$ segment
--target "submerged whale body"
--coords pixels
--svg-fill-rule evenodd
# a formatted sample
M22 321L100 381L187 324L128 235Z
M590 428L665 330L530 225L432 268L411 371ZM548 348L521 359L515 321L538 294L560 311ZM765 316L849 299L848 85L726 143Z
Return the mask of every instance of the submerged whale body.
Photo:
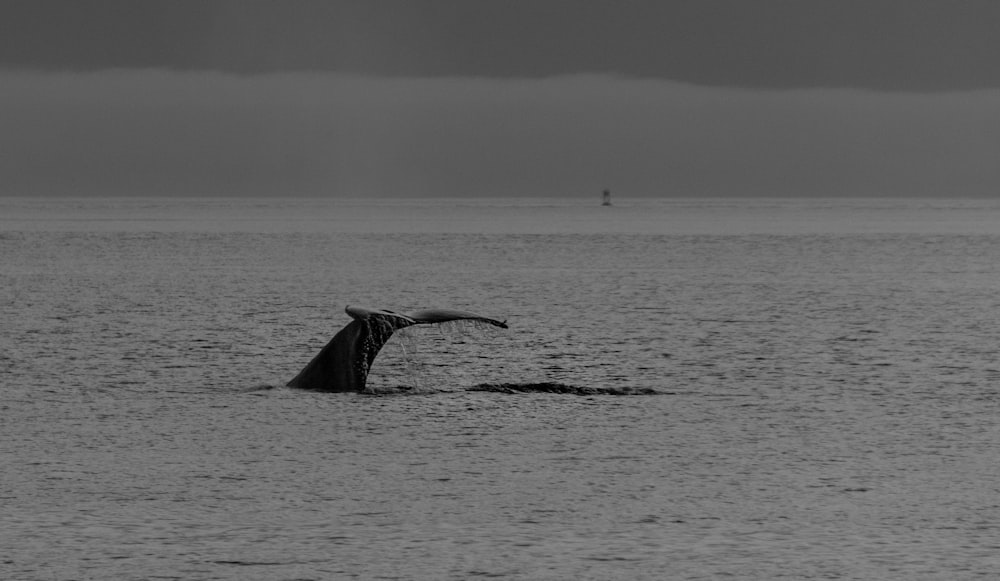
M513 394L534 393L565 394L589 396L596 395L655 395L672 394L672 392L662 392L652 388L618 387L595 387L571 385L555 382L537 382L533 383L483 383L466 389L466 391L479 392L489 392Z
M338 392L364 391L371 366L380 350L396 330L419 324L431 324L462 320L478 321L507 329L506 322L463 311L444 309L428 309L409 314L396 313L392 311L349 306L344 310L354 319L333 337L329 342L286 386L315 391Z

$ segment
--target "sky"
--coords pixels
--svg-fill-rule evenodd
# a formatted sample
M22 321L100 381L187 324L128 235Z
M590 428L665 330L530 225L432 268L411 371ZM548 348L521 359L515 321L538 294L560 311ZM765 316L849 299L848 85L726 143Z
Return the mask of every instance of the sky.
M353 1L163 0L6 0L0 4L0 196L148 195L387 196L597 196L604 187L624 196L993 196L1000 193L1000 4L991 0L648 0L357 0Z

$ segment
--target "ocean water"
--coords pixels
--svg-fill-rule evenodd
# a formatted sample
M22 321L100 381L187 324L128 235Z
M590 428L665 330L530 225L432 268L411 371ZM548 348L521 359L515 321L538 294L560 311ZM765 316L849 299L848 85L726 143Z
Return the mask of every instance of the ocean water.
M578 579L974 579L1000 576L1000 202L979 200L622 200L605 209L592 200L392 200L156 199L32 200L7 198L0 204L0 578L13 580L128 579ZM281 387L348 321L347 304L406 311L432 307L458 308L509 321L510 328L422 327L398 333L375 362L369 382L374 394L314 394ZM479 383L545 383L582 387L654 389L656 396L467 392Z

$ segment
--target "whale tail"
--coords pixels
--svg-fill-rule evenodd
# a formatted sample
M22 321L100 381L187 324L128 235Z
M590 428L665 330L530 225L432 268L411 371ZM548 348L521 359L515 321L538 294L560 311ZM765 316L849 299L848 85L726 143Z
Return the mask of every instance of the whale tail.
M286 386L315 391L339 392L363 391L371 367L378 353L396 330L419 324L431 324L462 320L477 321L507 329L506 320L500 321L469 312L447 309L427 309L407 315L391 311L348 306L344 309L353 320L333 337L326 345Z

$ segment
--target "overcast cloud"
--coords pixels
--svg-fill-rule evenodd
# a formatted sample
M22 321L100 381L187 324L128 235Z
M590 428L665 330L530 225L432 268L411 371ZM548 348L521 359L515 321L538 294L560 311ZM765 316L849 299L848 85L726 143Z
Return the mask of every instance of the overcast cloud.
M7 73L0 77L2 195L331 195L336 196L591 195L605 187L633 196L852 195L992 195L1000 190L1000 95L996 90L926 94L880 93L841 89L776 91L700 87L665 81L593 76L557 77L535 80L458 78L408 79L296 73L242 77L218 73L171 73L159 71L109 71L73 74Z
M0 195L59 195L590 196L604 188L634 196L833 196L991 196L1000 191L1000 66L999 3L991 0L585 0L299 0L291 2L264 0L10 0L0 3Z

